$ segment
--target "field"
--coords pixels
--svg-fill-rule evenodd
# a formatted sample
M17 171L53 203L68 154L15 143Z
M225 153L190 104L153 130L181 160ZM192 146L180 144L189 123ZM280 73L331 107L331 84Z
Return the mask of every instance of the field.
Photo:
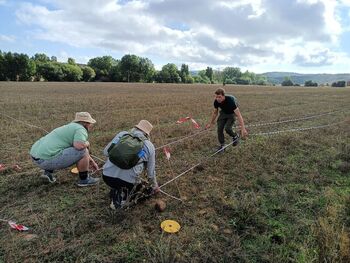
M102 158L102 150L117 132L130 128L143 118L149 120L155 127L151 137L156 147L196 132L190 123L175 124L180 117L191 116L204 126L212 113L213 94L218 85L125 84L107 83L0 83L0 143L0 163L7 165L19 164L22 171L7 170L0 174L0 218L15 221L30 227L29 233L21 233L10 229L6 222L0 222L0 262L350 262L350 90L337 88L261 87L225 86L226 91L238 98L241 111L247 125L256 123L280 121L331 112L332 113L304 120L249 128L251 135L261 132L335 124L329 127L298 132L289 132L267 136L252 135L237 147L229 147L224 153L209 159L192 171L165 187L165 191L184 200L178 201L161 194L124 212L112 213L109 208L108 187L102 182L96 187L80 189L74 185L78 177L70 174L69 169L56 173L58 184L49 184L40 178L40 170L31 163L28 154L31 145L46 132L9 118L1 114L50 130L71 121L76 111L89 111L98 122L89 136L93 154ZM164 183L211 154L217 145L215 129L171 146L172 156L169 163L161 151L157 151L157 177L160 184ZM161 232L160 223L167 218L177 220L182 228L176 235ZM166 210L161 213L154 209L155 199L166 201Z

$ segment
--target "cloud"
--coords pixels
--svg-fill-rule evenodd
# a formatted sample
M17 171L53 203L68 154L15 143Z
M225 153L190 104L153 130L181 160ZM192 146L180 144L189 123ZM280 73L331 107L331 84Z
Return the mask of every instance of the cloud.
M327 50L324 50L313 53L306 54L298 53L295 57L293 62L298 65L303 66L310 67L319 66L332 65L336 58L336 55L326 49Z
M5 5L6 4L6 0L0 0L0 5Z
M13 36L4 35L0 34L0 43L3 42L8 42L10 43L15 42L16 38Z
M106 49L123 54L132 53L143 56L156 57L169 62L189 63L193 65L211 65L215 67L232 65L244 67L261 63L280 63L284 61L306 66L310 65L319 66L335 62L330 48L335 48L343 29L337 13L337 1L319 0L287 0L283 1L263 0L214 0L151 0L147 1L137 0L131 1L95 0L91 1L77 0L73 2L67 0L51 1L50 7L42 0L42 4L23 3L16 13L19 22L35 28L32 33L36 38L68 44L77 47L89 47ZM330 50L325 53L319 50ZM349 0L343 0L342 5Z

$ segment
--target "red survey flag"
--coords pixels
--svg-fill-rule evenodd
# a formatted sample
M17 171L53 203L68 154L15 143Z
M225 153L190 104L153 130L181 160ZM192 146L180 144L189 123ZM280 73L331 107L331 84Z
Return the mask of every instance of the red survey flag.
M191 121L193 124L194 128L199 129L200 129L200 125L193 119L191 117Z
M8 221L8 223L12 229L15 229L19 231L28 231L29 229L28 227L24 226L25 225L16 224L16 222L10 221Z
M190 117L183 117L185 118L181 118L175 123L179 124L183 123L191 119Z
M200 129L200 125L192 118L188 116L189 117L184 117L179 119L176 123L179 124L186 122L190 120L191 120L192 123L194 128L196 129Z
M171 156L170 152L170 148L168 147L164 147L163 149L163 153L164 152L167 159L169 160Z

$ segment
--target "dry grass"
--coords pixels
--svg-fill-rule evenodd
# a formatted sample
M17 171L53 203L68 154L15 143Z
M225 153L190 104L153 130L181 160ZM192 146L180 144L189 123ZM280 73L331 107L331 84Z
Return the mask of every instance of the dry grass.
M350 144L349 113L350 89L329 88L291 88L226 86L227 91L237 96L246 123L280 120L341 109L349 111L305 121L272 126L251 128L250 133L264 131L321 125L348 119L345 123L329 128L299 133L290 133L267 137L251 137L237 148L229 148L225 154L213 158L199 168L164 189L172 194L181 196L183 203L160 196L167 204L166 212L155 212L152 199L123 214L112 214L108 208L108 189L102 182L98 188L77 189L74 184L76 179L68 170L57 173L58 183L50 186L38 178L40 171L31 164L28 155L31 144L44 134L41 130L28 127L0 115L0 162L7 164L19 163L24 169L20 172L8 171L0 175L0 217L15 220L31 227L31 232L39 237L26 241L25 235L11 230L4 224L0 224L0 262L228 262L349 262L349 245L350 178L349 169ZM49 130L69 122L77 111L89 111L98 122L90 137L93 153L101 157L101 150L118 131L130 128L141 119L147 119L157 125L151 139L157 144L195 132L189 124L175 125L177 118L191 115L202 125L206 123L212 110L213 92L218 86L212 85L188 85L89 83L0 83L0 98L1 112ZM210 154L217 143L214 132L172 146L172 173L161 151L157 157L157 175L161 184ZM161 221L170 218L180 222L182 229L177 235L164 235L159 226Z

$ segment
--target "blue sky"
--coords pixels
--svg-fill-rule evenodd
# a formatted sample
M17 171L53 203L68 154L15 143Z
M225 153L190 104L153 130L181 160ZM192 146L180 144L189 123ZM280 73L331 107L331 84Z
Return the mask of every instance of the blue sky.
M186 62L192 71L210 66L217 70L227 66L235 66L258 73L273 71L289 71L303 73L350 73L350 0L227 0L141 0L135 1L121 0L27 0L0 0L0 50L30 54L45 53L50 56L56 56L59 61L66 61L68 57L74 57L77 62L85 63L92 57L110 55L118 59L129 53L150 58L158 69L163 65L169 62L179 65Z

